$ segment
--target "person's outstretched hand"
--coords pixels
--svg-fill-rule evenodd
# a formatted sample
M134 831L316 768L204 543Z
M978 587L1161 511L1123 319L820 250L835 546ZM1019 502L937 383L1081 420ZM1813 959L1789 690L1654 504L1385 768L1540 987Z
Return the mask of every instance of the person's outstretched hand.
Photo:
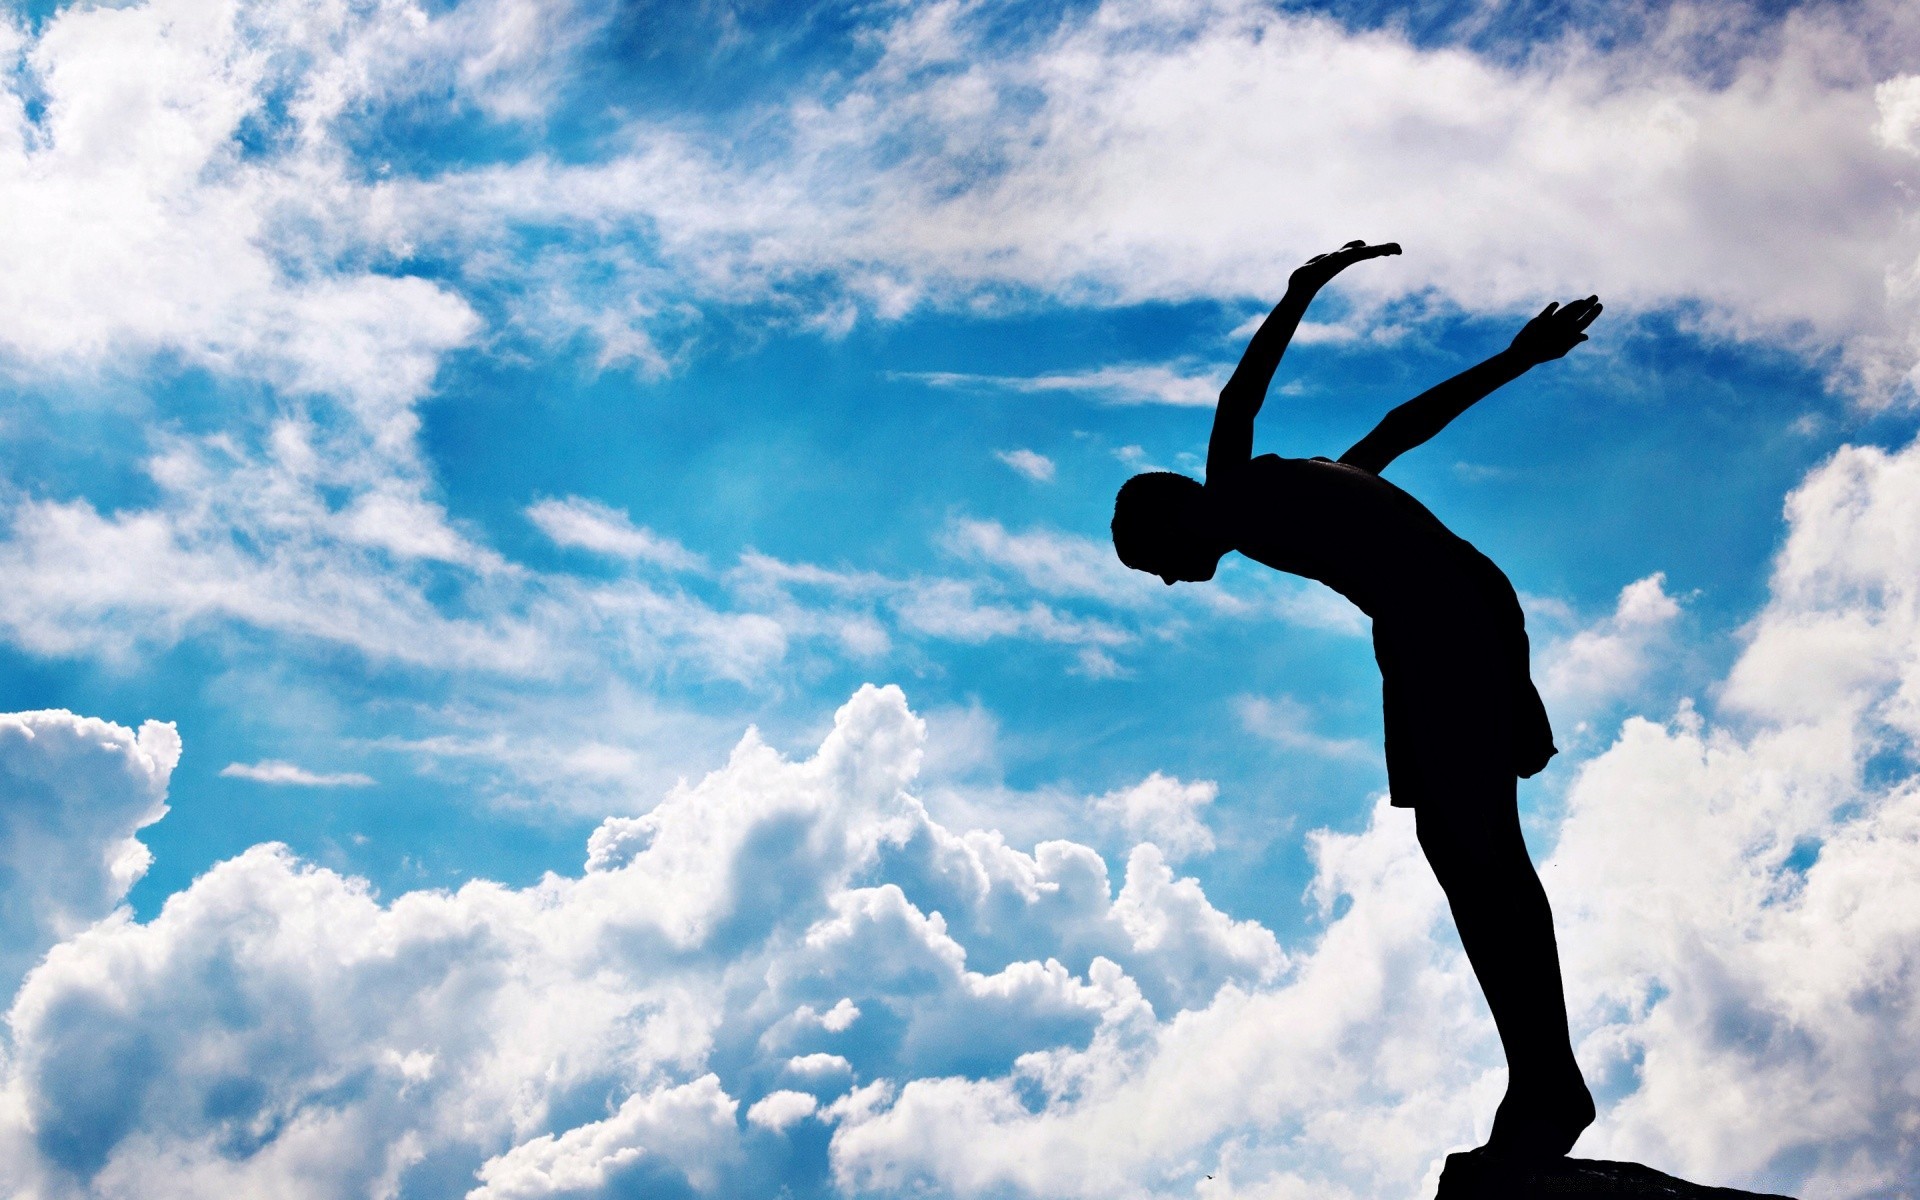
M1290 277L1290 289L1316 291L1349 266L1368 259L1402 253L1399 244L1390 242L1370 246L1361 239L1349 242L1334 252L1317 255L1295 270Z
M1510 351L1532 364L1543 363L1563 356L1576 345L1588 339L1584 331L1602 311L1603 307L1596 295L1570 302L1563 307L1557 302L1551 303L1525 325L1512 341Z

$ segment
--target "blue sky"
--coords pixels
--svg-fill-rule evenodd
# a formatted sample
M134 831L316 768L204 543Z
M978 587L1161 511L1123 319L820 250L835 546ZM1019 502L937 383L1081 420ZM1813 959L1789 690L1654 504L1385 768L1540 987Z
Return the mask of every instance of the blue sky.
M1599 292L1608 306L1589 343L1490 398L1390 474L1505 567L1522 595L1562 756L1521 794L1532 844L1560 916L1577 1041L1604 1111L1579 1150L1801 1195L1903 1195L1920 1170L1905 1140L1920 937L1893 901L1920 860L1914 768L1920 308L1911 189L1920 170L1920 24L1898 5L1268 5L1246 0L1009 5L951 0L848 4L150 2L16 7L0 40L0 310L0 711L4 989L15 996L0 1056L0 1179L21 1195L673 1195L1430 1195L1440 1157L1483 1136L1503 1084L1496 1041L1379 761L1378 679L1362 619L1329 591L1231 559L1214 585L1170 589L1115 562L1104 533L1115 488L1137 469L1199 470L1214 392L1294 264L1352 237L1402 242L1404 256L1359 266L1316 304L1260 420L1261 451L1338 455L1392 405L1496 351L1543 302Z

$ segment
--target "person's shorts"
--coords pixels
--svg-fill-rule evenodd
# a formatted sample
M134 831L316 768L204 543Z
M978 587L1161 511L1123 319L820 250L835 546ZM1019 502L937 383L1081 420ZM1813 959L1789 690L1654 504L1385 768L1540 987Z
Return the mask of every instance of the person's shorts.
M1492 776L1525 778L1538 772L1557 753L1546 711L1529 675L1529 646L1523 627L1489 627L1478 622L1456 622L1441 630L1385 629L1376 621L1375 651L1382 673L1386 764L1393 806L1415 807L1481 791L1472 782Z

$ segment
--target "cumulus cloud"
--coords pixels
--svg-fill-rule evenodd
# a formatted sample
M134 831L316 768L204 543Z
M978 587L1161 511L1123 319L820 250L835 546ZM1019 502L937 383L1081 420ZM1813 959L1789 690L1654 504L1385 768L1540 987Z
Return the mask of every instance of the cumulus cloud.
M1218 786L1210 781L1186 783L1157 771L1138 784L1101 795L1091 803L1095 813L1120 825L1135 841L1152 842L1170 859L1177 860L1209 852L1214 848L1214 838L1199 814L1218 797Z
M894 1191L920 1185L967 1196L1014 1190L1031 1194L1087 1197L1156 1188L1192 1188L1212 1167L1229 1137L1258 1139L1270 1161L1312 1162L1341 1180L1369 1180L1359 1193L1414 1189L1436 1147L1468 1138L1464 1108L1452 1099L1468 1092L1485 1066L1487 1033L1472 1016L1462 965L1428 936L1441 904L1404 820L1382 805L1366 834L1318 838L1320 900L1350 894L1354 905L1278 987L1221 989L1210 1002L1150 1027L1105 1031L1085 1046L1030 1054L1002 1078L910 1080L893 1105L864 1121L844 1123L834 1142L836 1178L848 1190Z
M817 754L789 761L749 734L722 769L675 792L643 818L609 818L590 839L585 873L514 889L484 882L377 902L365 884L298 861L282 847L262 846L214 867L145 923L111 915L56 946L14 999L1 1135L12 1193L274 1191L303 1195L366 1195L425 1170L467 1172L484 1196L520 1196L679 1186L710 1194L754 1191L766 1165L744 1127L779 1133L814 1111L841 1122L878 1109L892 1079L1005 1069L1036 1047L1079 1044L1100 1029L1152 1019L1141 989L1198 1002L1224 986L1272 978L1280 961L1270 933L1220 913L1151 853L1131 864L1116 895L1097 853L1065 842L1019 852L988 833L947 831L906 790L918 769L924 730L896 690L866 688L843 708ZM148 780L78 779L106 794L152 797Z
M605 1193L616 1187L624 1191L650 1182L710 1193L720 1178L729 1158L737 1157L736 1103L721 1090L717 1077L709 1074L691 1083L650 1094L629 1096L613 1116L554 1135L533 1139L485 1163L479 1171L481 1186L467 1193L471 1200L536 1200L541 1197ZM812 1097L777 1091L753 1106L748 1120L770 1125L767 1114L789 1115L790 1108L781 1098L799 1096L811 1111ZM655 1180L646 1180L646 1168L654 1168ZM788 1123L806 1114L790 1113Z
M1623 1153L1656 1156L1701 1174L1798 1176L1791 1190L1847 1196L1910 1188L1920 1168L1900 1132L1916 1119L1904 1047L1917 1035L1913 969L1920 943L1905 894L1920 852L1913 754L1920 675L1914 614L1915 506L1920 503L1920 445L1893 451L1848 446L1811 472L1787 501L1788 537L1774 564L1769 596L1719 697L1725 724L1710 722L1688 705L1666 721L1628 720L1616 744L1584 768L1569 794L1567 822L1545 873L1569 920L1568 971L1589 1021L1585 1050L1619 1095L1602 1146Z
M165 815L169 777L180 756L180 738L171 724L148 720L139 731L61 710L0 715L0 990L11 992L25 971L51 946L110 914L149 866L152 855L134 834Z
M1619 594L1614 612L1602 621L1549 644L1539 653L1536 680L1552 712L1590 713L1612 701L1627 698L1646 677L1681 612L1680 602L1665 591L1665 573L1656 573L1626 585Z

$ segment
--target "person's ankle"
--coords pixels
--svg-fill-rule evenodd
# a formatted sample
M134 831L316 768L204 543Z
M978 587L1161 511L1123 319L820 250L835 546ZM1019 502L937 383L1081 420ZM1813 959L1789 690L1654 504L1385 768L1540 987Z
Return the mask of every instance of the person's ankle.
M1570 1075L1562 1074L1551 1082L1524 1077L1513 1080L1496 1113L1491 1134L1484 1149L1493 1154L1522 1161L1542 1161L1564 1157L1598 1115L1591 1094L1576 1070Z

